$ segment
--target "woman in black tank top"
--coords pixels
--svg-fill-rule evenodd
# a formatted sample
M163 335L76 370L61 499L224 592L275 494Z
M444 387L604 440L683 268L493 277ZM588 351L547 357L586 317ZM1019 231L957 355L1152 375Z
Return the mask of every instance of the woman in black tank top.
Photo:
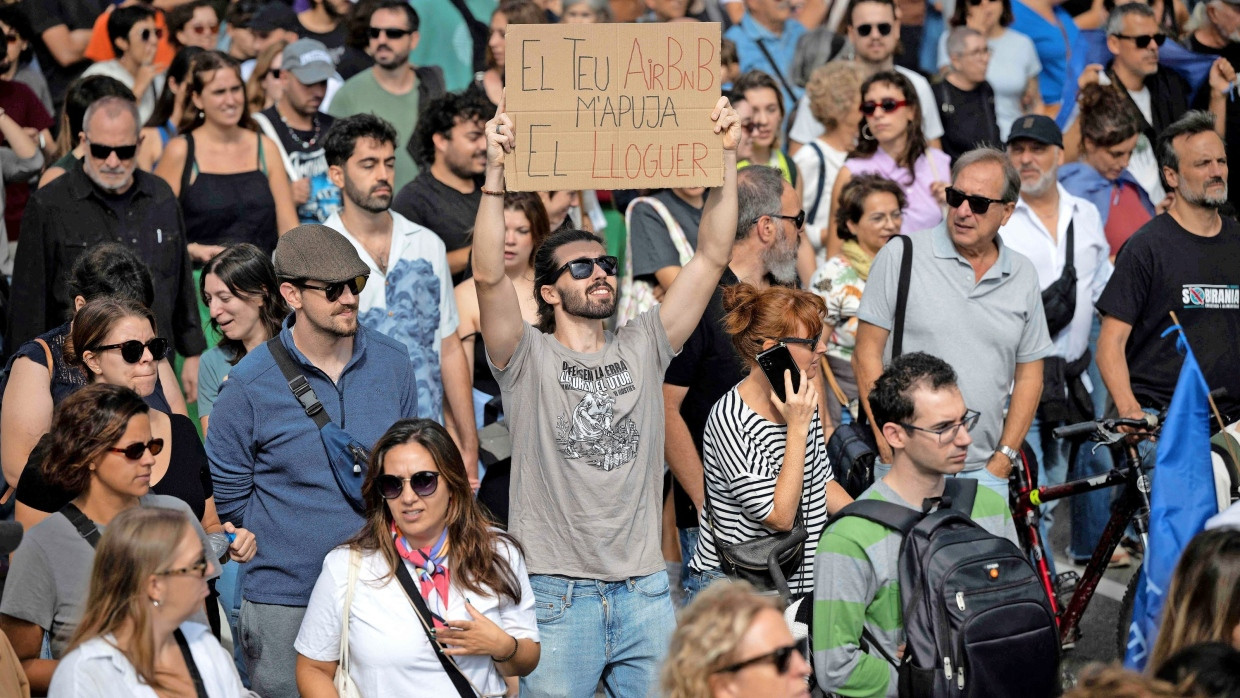
M237 63L222 53L210 51L195 56L181 97L183 114L178 130L181 135L167 144L156 170L178 196L185 219L189 252L197 264L204 263L227 245L248 242L269 253L273 251L279 234L298 224L288 177L275 144L258 132L246 108L245 90Z

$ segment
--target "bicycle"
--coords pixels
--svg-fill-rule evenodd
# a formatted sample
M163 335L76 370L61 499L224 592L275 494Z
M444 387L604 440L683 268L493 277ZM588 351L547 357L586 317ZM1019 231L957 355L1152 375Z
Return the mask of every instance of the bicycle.
M1064 649L1072 648L1081 635L1079 623L1116 549L1131 524L1144 550L1148 541L1150 477L1144 472L1137 439L1158 437L1162 417L1150 415L1143 419L1114 418L1080 423L1057 428L1053 433L1056 438L1078 439L1083 437L1102 446L1119 448L1125 457L1108 473L1052 486L1036 487L1036 463L1026 445L1010 476L1010 503L1020 545L1030 556L1058 622L1061 644ZM1082 574L1069 571L1052 578L1039 528L1040 504L1092 491L1121 486L1122 493L1113 503L1111 516ZM1118 635L1120 651L1127 643L1128 621L1121 612ZM1135 583L1130 583L1125 596L1131 610L1131 598L1135 591ZM1132 432L1120 432L1119 428L1130 428ZM1061 597L1071 592L1066 602Z

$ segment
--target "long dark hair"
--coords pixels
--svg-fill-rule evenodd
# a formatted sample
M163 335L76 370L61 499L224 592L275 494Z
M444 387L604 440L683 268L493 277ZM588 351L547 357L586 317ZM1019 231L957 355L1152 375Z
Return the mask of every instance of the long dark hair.
M534 294L538 311L538 329L545 333L553 333L555 329L555 317L554 308L542 297L541 288L546 285L554 285L556 279L552 277L559 267L555 254L558 247L575 242L595 242L605 247L605 242L598 236L587 231L575 229L561 229L551 234L538 248L534 254L534 271L535 275Z
M460 452L443 426L429 419L399 419L375 443L362 489L366 510L364 527L347 544L362 551L376 551L382 555L393 575L400 560L390 532L393 520L386 502L374 481L383 474L385 455L397 446L414 443L420 445L430 453L439 471L439 483L448 489L447 532L450 541L453 579L465 590L479 594L493 593L499 598L506 597L517 603L521 598L521 586L515 572L505 557L496 551L501 544L509 544L523 555L521 545L506 533L493 529L487 515L474 498Z
M219 51L202 51L192 58L189 71L184 82L181 98L182 116L177 128L178 134L188 134L203 124L206 119L192 103L192 98L195 94L200 95L218 70L229 70L233 72L242 86L243 95L241 117L238 123L240 127L255 131L259 130L245 106L249 103L245 96L245 82L242 78L238 61Z
M176 53L165 74L166 80L163 88L156 102L153 112L144 125L146 127L157 128L166 124L172 116L177 98L170 85L173 81L183 86L188 75L194 57L203 52L202 48L194 46L189 46L181 49Z
M909 169L910 179L904 186L910 186L915 180L914 165L918 159L926 153L928 146L924 135L922 109L915 89L910 81L897 71L882 71L873 75L862 83L861 90L862 100L873 85L881 83L890 85L901 91L906 102L905 108L912 110L913 116L907 127L905 151L896 159L897 164ZM877 139L864 137L864 131L869 125L863 123L863 137L859 139L849 158L869 158L877 152L879 145Z
M200 281L200 292L206 304L205 278L210 274L217 276L232 294L246 300L259 297L262 301L259 311L259 318L269 338L279 333L284 320L290 311L279 289L271 257L252 244L244 243L226 248L209 260L202 270ZM230 364L234 365L246 355L246 349L242 341L228 338L221 333L217 321L213 317L209 322L213 329L221 334L219 345L228 357Z
M41 466L44 478L49 485L60 487L74 497L88 489L92 475L89 466L100 458L121 439L134 415L149 413L149 407L137 393L125 387L101 383L87 386L73 393L57 407L50 431L51 443Z

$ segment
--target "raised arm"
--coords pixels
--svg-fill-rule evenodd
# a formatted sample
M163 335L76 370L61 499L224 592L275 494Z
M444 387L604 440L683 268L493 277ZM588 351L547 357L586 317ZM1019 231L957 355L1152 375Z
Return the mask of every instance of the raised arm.
M473 273L478 299L481 330L490 360L499 369L505 368L515 351L523 332L523 318L515 287L505 273L503 254L505 229L503 213L504 196L484 193L477 213L472 244ZM511 118L504 112L505 106L502 98L495 116L486 124L487 162L483 187L484 192L502 192L504 188L504 161L506 154L513 152L515 144L515 130Z
M678 352L700 320L724 270L730 261L738 217L736 182L737 159L736 150L741 134L739 117L726 98L721 97L711 114L715 133L722 134L724 182L721 188L709 196L701 221L697 246L694 256L683 268L666 292L660 310L660 317L672 348Z

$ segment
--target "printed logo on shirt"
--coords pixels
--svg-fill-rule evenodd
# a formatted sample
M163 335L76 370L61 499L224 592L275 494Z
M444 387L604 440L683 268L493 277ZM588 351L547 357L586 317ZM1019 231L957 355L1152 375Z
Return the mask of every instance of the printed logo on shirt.
M600 367L586 367L563 363L559 381L563 389L586 393L569 414L563 414L557 419L556 432L557 449L567 459L585 459L587 464L604 471L612 471L633 460L636 455L640 438L635 420L625 419L617 425L614 412L617 397L636 390L630 370L624 360Z
M1201 285L1187 284L1182 287L1182 301L1184 309L1240 309L1240 285Z

